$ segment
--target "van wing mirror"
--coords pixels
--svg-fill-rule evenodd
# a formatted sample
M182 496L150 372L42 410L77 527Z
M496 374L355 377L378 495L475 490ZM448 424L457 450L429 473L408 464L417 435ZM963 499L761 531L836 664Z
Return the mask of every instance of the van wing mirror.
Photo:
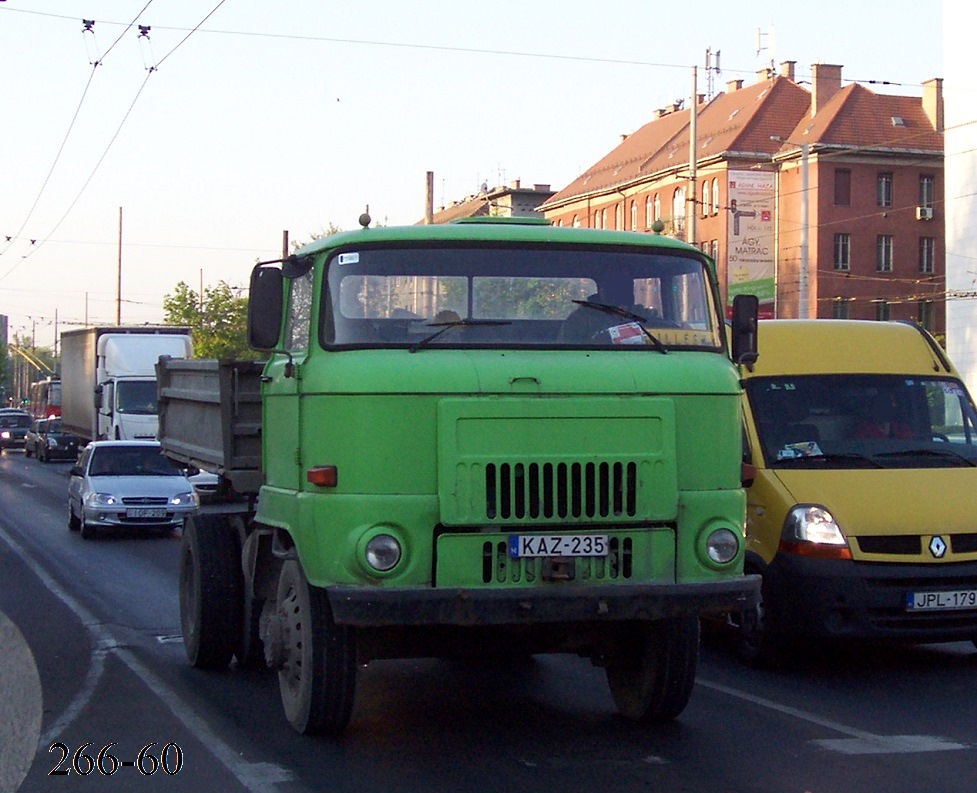
M731 351L733 361L738 364L744 364L751 370L758 357L758 346L757 337L759 302L757 296L750 294L741 294L734 296L732 310Z
M283 277L281 269L259 264L252 270L248 306L248 341L251 348L258 350L273 350L278 346L283 310Z

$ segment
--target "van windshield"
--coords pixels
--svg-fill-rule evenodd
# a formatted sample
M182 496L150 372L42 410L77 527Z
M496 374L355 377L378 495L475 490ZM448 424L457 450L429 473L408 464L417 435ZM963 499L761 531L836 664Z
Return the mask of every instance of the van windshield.
M682 349L722 350L721 330L704 261L686 251L665 252L636 248L479 245L369 249L336 253L329 262L320 322L320 340L325 347L404 347L414 350L453 347L538 347L660 351Z
M770 467L903 468L977 466L977 412L964 386L958 379L875 375L816 375L749 379L745 384L765 463Z

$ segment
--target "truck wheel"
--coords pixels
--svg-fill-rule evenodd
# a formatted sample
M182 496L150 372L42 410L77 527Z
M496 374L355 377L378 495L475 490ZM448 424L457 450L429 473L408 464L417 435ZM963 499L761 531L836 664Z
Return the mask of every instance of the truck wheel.
M68 518L67 522L69 531L77 531L81 528L81 523L79 519L72 510L70 500L68 501Z
M237 542L225 518L218 515L196 515L186 519L181 542L179 592L182 636L187 657L193 667L205 669L225 668L228 664L240 638L241 565Z
M638 625L607 658L606 674L611 694L620 713L628 719L642 723L663 722L676 718L687 705L694 684L699 650L699 623L697 617L678 617Z
M297 560L286 560L281 568L276 601L276 616L280 624L282 647L282 663L278 674L282 702L287 720L296 731L305 734L327 733L340 734L350 720L355 690L355 636L351 627L335 624L325 590L309 585Z

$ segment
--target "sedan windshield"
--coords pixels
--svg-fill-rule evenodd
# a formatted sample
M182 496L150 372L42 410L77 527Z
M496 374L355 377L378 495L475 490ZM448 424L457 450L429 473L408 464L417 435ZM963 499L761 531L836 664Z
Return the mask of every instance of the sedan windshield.
M104 446L93 450L88 471L89 476L183 476L182 471L166 457L162 455L158 447L116 446Z
M964 386L957 379L871 375L834 375L749 379L745 386L766 463L772 467L888 468L977 466L977 413Z
M691 252L597 247L523 247L482 245L429 248L375 248L337 253L329 262L320 322L320 341L326 346L403 347L416 351L453 347L511 347L594 348L666 352L675 349L721 350L721 332L705 263ZM292 286L293 302L303 291L297 282Z

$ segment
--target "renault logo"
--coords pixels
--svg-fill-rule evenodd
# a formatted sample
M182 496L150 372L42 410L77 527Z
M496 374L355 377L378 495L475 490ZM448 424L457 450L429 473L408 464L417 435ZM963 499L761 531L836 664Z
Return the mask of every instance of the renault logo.
M947 546L942 537L937 535L932 538L928 546L930 551L935 558L942 558L947 550Z

